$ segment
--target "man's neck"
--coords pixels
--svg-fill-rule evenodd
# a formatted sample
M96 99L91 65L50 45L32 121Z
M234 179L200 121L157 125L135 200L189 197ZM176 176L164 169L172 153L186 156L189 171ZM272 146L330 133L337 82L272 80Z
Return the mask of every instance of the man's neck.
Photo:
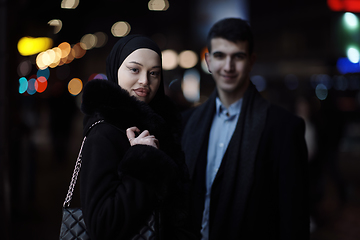
M248 86L246 88L241 91L233 92L225 92L218 89L218 94L219 98L222 103L224 107L229 108L229 106L237 101L242 98L243 98L245 92Z

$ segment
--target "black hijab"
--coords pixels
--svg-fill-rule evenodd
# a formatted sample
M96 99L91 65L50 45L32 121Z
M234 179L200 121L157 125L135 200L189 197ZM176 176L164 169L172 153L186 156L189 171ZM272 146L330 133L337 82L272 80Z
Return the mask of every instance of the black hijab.
M106 72L108 80L118 84L118 70L121 65L128 55L129 56L132 52L138 49L143 48L150 49L156 52L159 56L161 61L162 59L161 51L157 45L154 41L147 37L142 35L137 34L135 35L129 35L122 38L115 44L106 60ZM161 71L161 79L160 83L159 88L153 100L157 101L159 98L163 98L165 94L164 89L162 69Z

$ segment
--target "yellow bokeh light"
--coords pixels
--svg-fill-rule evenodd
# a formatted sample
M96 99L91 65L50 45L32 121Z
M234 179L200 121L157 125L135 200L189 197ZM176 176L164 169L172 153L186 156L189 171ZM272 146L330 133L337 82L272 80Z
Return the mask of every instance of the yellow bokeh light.
M154 11L166 11L168 9L170 5L168 0L151 0L148 2L148 6L149 10Z
M79 0L62 0L61 4L61 8L68 9L75 9L79 4Z
M170 49L162 51L162 65L164 70L171 70L177 67L178 63L178 56L176 52L173 50Z
M78 78L73 78L68 84L68 90L70 93L71 94L75 96L79 94L82 91L83 85L82 81Z
M57 34L62 28L62 21L58 19L52 19L54 20L50 20L48 23L49 25L54 27L54 34Z
M118 22L117 22L112 26L111 31L113 35L113 36L118 37L122 37L128 35L130 33L131 27L129 23L122 21Z
M179 65L183 68L190 68L194 67L197 63L198 62L198 58L195 52L188 50L184 51L179 54Z
M44 37L35 38L31 37L24 37L19 40L17 47L20 54L24 56L28 56L36 54L46 50L52 47L54 41L50 38Z

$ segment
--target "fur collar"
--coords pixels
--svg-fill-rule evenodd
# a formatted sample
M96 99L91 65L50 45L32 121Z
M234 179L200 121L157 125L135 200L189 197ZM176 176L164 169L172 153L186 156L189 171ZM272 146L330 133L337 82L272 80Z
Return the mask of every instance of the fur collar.
M88 82L84 88L81 109L84 114L88 116L92 116L99 115L99 117L121 129L127 129L128 127L137 126L142 131L146 129L152 134L160 133L162 127L165 123L164 119L153 111L149 105L136 99L135 97L129 96L128 92L116 84L110 81L94 79ZM84 122L84 126L91 124Z

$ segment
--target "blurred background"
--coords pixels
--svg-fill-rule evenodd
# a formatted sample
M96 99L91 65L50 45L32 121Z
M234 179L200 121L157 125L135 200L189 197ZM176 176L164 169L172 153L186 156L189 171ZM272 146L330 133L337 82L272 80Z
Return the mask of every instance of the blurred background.
M344 240L360 239L360 68L359 61L360 39L360 0L247 0L72 0L0 0L0 227L1 239L57 239L59 235L62 208L82 138L82 115L80 108L83 85L94 78L105 78L105 60L115 42L124 35L139 33L147 35L156 41L162 50L166 92L182 111L205 101L214 88L214 82L204 66L205 38L212 24L225 17L240 17L248 20L254 32L257 61L252 72L251 80L265 98L304 118L307 126L306 139L309 150L311 225L311 240L339 239ZM71 206L79 205L78 187Z

